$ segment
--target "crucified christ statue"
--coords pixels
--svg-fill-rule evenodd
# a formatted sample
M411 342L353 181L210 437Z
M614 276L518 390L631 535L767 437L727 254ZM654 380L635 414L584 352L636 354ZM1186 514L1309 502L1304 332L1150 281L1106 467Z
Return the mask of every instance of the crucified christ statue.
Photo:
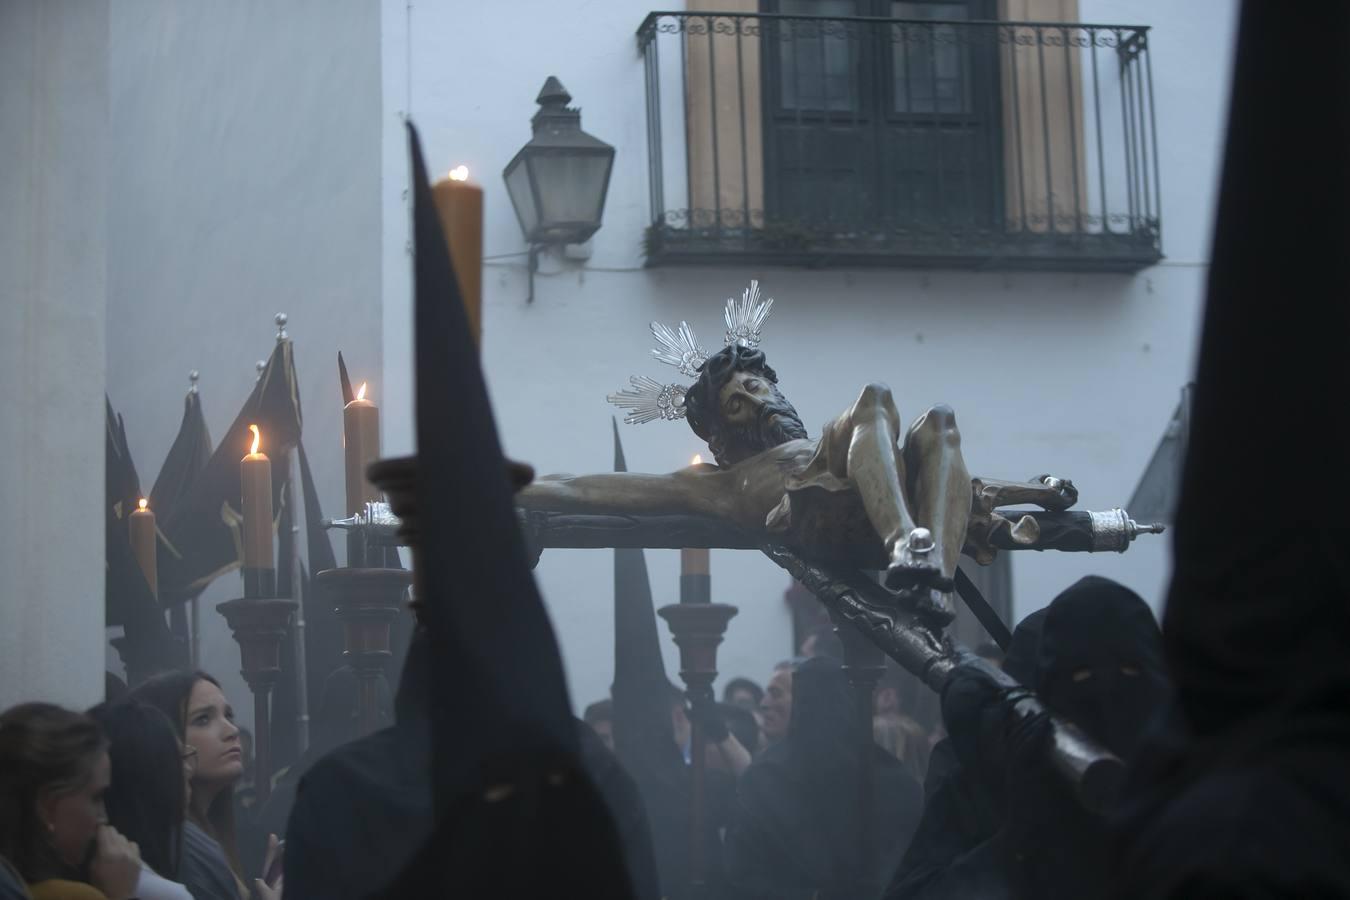
M684 397L685 418L717 460L668 474L612 473L581 476L546 476L516 495L523 508L575 514L698 515L717 517L809 553L838 544L881 541L888 561L884 584L893 591L950 593L959 557L970 541L980 545L977 557L987 562L992 553L971 525L988 525L994 507L1028 502L1053 511L1066 510L1077 501L1071 482L1044 476L1029 483L973 480L965 466L954 412L947 406L932 406L904 431L891 391L882 384L868 384L848 410L824 427L820 438L811 439L796 411L779 390L777 376L760 350L733 343L706 359Z

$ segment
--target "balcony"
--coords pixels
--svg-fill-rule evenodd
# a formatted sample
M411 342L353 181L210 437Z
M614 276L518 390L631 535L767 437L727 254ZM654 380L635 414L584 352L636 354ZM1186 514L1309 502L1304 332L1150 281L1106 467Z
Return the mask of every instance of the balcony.
M886 8L910 18L842 17L791 14L808 6L801 0L777 0L778 12L653 12L636 32L645 75L651 221L644 241L648 265L754 262L805 266L866 265L1007 270L1136 271L1162 259L1157 147L1147 27L922 18L938 4L894 2Z

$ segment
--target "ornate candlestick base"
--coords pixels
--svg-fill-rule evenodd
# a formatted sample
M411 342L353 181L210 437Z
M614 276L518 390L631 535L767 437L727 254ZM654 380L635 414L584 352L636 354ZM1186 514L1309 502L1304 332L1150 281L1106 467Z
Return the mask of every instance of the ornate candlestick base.
M413 579L411 570L376 568L340 568L321 571L315 577L315 584L334 605L338 617L343 623L345 642L344 657L352 666L358 678L358 734L351 737L361 737L374 731L381 725L378 706L378 682L392 656L391 629L400 614L404 596Z
M666 620L680 652L681 666L680 675L686 687L686 696L692 701L713 699L712 684L717 675L717 651L729 622L739 611L736 607L725 604L700 602L668 605L658 610L658 614ZM698 898L707 895L705 848L705 795L704 778L706 767L702 728L696 718L691 721L690 740L691 754L690 881L691 896Z
M270 694L280 675L280 647L287 634L297 604L294 600L275 598L241 598L218 604L217 609L226 619L241 650L241 674L254 695L255 785L258 808L270 797L271 773Z

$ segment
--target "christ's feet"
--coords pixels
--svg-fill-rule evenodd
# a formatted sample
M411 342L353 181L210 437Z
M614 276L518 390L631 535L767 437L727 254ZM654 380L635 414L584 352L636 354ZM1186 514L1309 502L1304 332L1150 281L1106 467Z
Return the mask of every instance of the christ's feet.
M916 526L907 536L895 540L891 553L891 561L885 576L885 586L892 591L910 591L916 588L926 588L946 593L953 590L953 582L943 575L940 554L930 529Z

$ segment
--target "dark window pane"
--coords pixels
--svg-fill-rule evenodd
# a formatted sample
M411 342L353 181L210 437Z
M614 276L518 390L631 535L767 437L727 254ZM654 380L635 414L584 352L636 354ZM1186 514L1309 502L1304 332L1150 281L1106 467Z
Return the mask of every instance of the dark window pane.
M851 24L835 21L785 20L778 26L780 94L782 107L789 110L836 111L847 112L856 109L857 101L853 68L857 64ZM782 14L841 17L854 16L856 12L854 0L781 0L779 10Z
M968 36L958 26L939 24L898 24L891 26L894 111L898 113L931 113L962 114L971 112ZM967 5L962 3L912 2L891 2L893 18L925 21L967 19Z

